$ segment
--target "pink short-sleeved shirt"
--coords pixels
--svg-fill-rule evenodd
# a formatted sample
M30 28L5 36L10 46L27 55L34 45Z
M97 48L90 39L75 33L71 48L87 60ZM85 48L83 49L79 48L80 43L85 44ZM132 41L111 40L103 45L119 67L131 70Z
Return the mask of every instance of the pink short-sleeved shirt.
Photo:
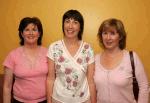
M31 103L36 103L41 101L46 100L46 90L45 86L46 82L46 78L48 71L47 59L46 55L47 53L47 49L43 47L40 47L39 52L37 58L37 60L34 65L33 64L31 68L31 63L29 63L29 60L25 54L23 50L23 47L18 47L10 52L6 58L3 64L7 68L12 70L15 76L15 81L13 87L14 98L22 102Z
M105 68L100 64L101 54L97 54L95 57L95 73L94 78L96 86L97 92L97 103L136 103L136 102L134 98L132 87L133 87L132 82L133 78L132 74L132 70L129 53L127 50L124 50L124 53L123 58L120 64L116 67L111 70L109 70ZM138 56L135 52L133 52L134 56L135 68L135 72L136 78L138 82L140 91L139 92L139 96L138 101L137 103L148 103L148 81L145 73L144 68Z

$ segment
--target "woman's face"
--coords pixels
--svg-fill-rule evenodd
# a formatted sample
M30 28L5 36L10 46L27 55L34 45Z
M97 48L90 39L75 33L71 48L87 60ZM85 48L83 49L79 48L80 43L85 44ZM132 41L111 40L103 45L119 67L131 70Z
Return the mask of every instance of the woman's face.
M29 23L23 31L22 36L24 39L24 44L32 44L30 45L35 44L37 45L37 41L40 35L39 31L38 30L37 26L32 23L30 23L30 25Z
M78 34L80 30L80 23L74 19L70 18L69 19L65 19L64 24L64 29L65 37L68 38L78 38Z
M109 50L119 48L119 44L120 38L119 33L117 33L117 29L116 31L115 27L110 27L112 28L107 28L107 30L103 31L102 34L102 38L103 44L105 49L111 49Z

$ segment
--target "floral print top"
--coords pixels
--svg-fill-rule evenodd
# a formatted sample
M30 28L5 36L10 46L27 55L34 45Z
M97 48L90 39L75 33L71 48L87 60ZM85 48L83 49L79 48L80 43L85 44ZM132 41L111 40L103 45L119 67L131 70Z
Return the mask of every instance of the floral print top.
M79 103L84 102L89 99L90 95L89 92L89 88L86 76L87 69L88 65L94 62L94 55L93 50L89 44L83 41L81 41L80 46L78 50L74 56L71 55L67 49L63 40L60 40L53 43L49 46L49 48L47 56L52 60L56 63L55 64L56 78L54 83L53 94L52 96L54 99L63 103Z

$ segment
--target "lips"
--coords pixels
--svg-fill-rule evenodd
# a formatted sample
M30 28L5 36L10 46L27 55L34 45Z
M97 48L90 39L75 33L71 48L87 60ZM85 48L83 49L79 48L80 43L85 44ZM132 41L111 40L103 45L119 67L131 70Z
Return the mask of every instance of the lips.
M30 36L26 38L32 39L36 38L34 36Z
M107 45L110 45L114 42L106 42Z
M72 34L70 33L74 33L74 31L72 30L67 30L67 33Z

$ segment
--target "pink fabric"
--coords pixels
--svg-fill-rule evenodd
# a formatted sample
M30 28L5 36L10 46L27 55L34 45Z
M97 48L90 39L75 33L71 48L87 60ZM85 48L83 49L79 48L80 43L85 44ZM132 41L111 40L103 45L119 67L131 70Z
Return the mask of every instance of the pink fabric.
M37 60L34 66L35 67L31 69L31 65L29 65L29 61L25 55L22 47L20 47L10 52L8 56L6 58L3 64L3 65L12 70L15 75L15 82L13 88L14 98L20 101L28 103L36 103L40 101L46 100L46 88L45 88L47 72L48 72L47 59L46 55L47 53L47 49L43 47L40 47L39 54L37 58Z
M132 69L130 61L129 52L125 50L124 49L124 54L123 58L121 62L117 67L112 69L113 70L109 70L103 67L100 63L100 55L102 54L97 54L95 57L95 66L96 64L95 71L94 80L95 80L97 92L97 103L136 103L136 100L135 102L134 97L132 87ZM137 103L148 103L148 81L146 75L144 71L144 68L139 58L135 52L134 51L135 68L135 72L137 80L139 84L140 90L139 95L139 99Z

